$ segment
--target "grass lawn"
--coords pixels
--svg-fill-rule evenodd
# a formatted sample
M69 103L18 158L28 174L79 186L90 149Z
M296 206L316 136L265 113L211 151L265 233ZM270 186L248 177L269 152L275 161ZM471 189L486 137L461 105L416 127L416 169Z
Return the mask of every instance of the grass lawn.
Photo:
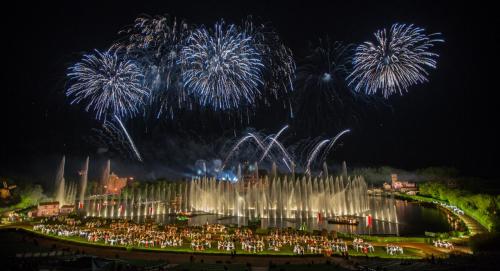
M426 197L418 195L412 195L402 194L398 194L397 197L404 199L414 200L418 201L431 203L436 202L443 202L443 201L436 199L428 197Z

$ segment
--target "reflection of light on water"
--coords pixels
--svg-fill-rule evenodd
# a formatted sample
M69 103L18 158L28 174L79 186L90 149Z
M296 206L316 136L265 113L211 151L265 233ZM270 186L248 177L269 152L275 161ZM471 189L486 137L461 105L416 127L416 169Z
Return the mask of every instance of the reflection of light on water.
M189 185L188 201L192 210L203 210L216 214L231 215L239 215L264 218L269 217L307 217L311 218L316 217L319 211L324 218L334 214L360 214L368 209L366 184L362 178L356 178L345 180L341 178L315 179L306 178L293 180L281 179L270 179L266 178L253 179L242 182L233 183L216 181L215 179L194 179Z
M327 224L328 217L323 220L319 220L315 217L302 216L300 210L307 210L314 213L318 211L327 212L322 208L301 208L300 204L293 203L285 207L274 204L268 209L277 214L270 217L260 217L262 227L290 227L299 228L304 222L309 230L320 230L324 229L359 234L401 234L405 235L412 234L421 234L425 231L446 231L438 227L443 227L443 223L448 223L447 217L438 210L394 199L369 197L370 211L359 212L359 225L355 226L351 225ZM147 217L161 224L176 223L176 215L170 215L186 207L176 207L172 205L167 206L164 202L149 201L156 192L148 191L148 193L135 193L132 197L125 196L113 198L107 196L95 197L85 203L89 216L102 217L125 218L138 222L144 221ZM212 223L233 224L242 226L247 225L249 220L256 218L250 214L262 211L258 206L245 206L249 202L241 195L237 198L239 203L237 208L227 208L227 205L215 211L219 214L197 215L193 216L187 223L191 225L201 225L207 222ZM364 215L372 214L373 222L371 229L367 227ZM176 189L183 195L190 192L183 186ZM121 212L119 206L133 206ZM290 214L289 218L285 218L285 214ZM239 213L241 216L232 216ZM107 204L109 201L115 204Z

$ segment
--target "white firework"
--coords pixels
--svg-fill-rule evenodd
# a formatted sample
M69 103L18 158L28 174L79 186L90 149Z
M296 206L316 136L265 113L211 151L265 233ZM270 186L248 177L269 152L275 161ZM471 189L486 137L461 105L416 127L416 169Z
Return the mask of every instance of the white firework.
M367 41L357 47L353 59L353 70L348 77L349 84L354 86L355 91L363 91L368 94L375 94L380 90L385 98L397 93L402 94L407 91L410 86L428 81L428 75L427 68L436 68L438 54L434 53L430 51L437 42L444 42L439 38L440 33L426 35L424 29L412 25L398 24L393 24L389 32L384 29L380 30L375 33L376 42Z
M213 31L207 30L204 26L193 31L181 51L180 60L182 64L182 76L185 88L202 106L206 106L221 110L234 109L244 106L254 106L255 102L260 95L259 87L263 84L262 73L263 66L261 56L254 44L253 38L241 31L234 25L226 25L222 21L215 24Z
M144 103L144 99L149 95L149 90L145 87L143 82L144 77L141 69L134 61L128 60L123 60L119 58L116 51L110 51L100 52L96 49L94 54L90 54L84 55L83 59L78 63L69 68L68 78L70 78L71 84L66 93L72 99L71 103L86 103L86 110L95 112L96 118L100 119L111 114L124 118L135 115Z

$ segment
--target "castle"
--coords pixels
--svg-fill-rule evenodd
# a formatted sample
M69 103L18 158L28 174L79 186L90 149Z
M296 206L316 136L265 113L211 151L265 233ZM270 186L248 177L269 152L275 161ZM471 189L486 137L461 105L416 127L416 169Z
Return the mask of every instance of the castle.
M404 181L398 180L398 175L396 174L391 174L391 182L390 184L386 182L383 185L384 190L390 190L397 191L409 194L415 194L418 190L417 186L415 182Z

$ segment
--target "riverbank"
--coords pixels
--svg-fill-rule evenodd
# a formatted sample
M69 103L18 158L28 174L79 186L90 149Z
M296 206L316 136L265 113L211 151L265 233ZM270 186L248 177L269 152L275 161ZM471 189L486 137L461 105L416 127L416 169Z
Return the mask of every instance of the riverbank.
M457 216L464 222L469 232L469 235L472 236L477 234L481 234L489 232L486 226L481 224L480 222L468 214L467 210L464 210L464 214L459 214L453 213ZM406 200L411 200L435 204L435 202L442 203L446 203L442 201L434 198L417 195L399 194L395 197ZM436 205L439 206L441 205Z

